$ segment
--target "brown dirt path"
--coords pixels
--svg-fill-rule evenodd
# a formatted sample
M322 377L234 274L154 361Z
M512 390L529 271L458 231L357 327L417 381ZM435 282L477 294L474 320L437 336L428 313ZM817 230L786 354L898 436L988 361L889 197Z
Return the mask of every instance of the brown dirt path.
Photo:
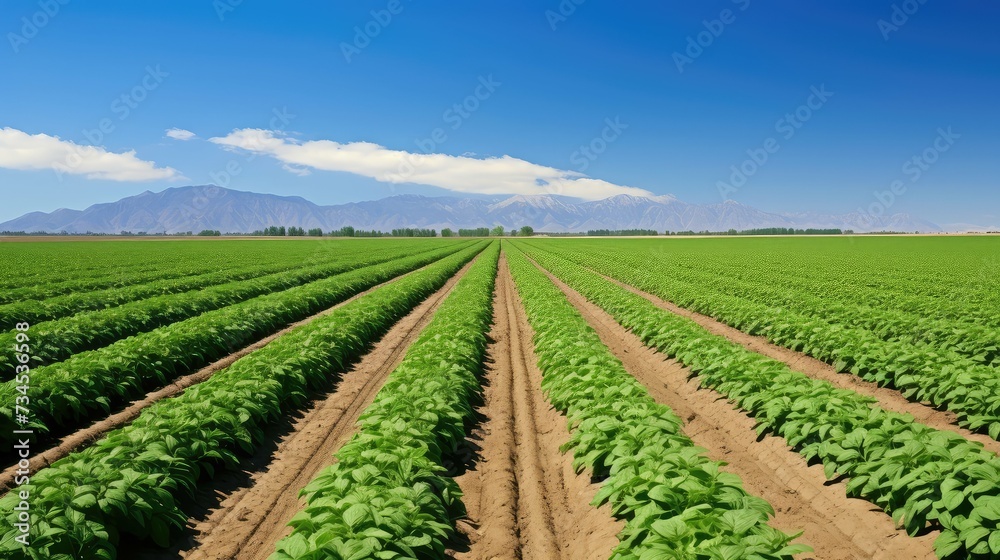
M700 388L689 369L648 347L636 336L617 323L613 317L549 274L553 280L597 332L601 339L658 401L671 407L685 422L684 432L713 459L730 463L723 469L741 477L747 491L768 501L777 513L770 525L788 532L805 531L799 541L813 547L815 551L800 558L831 559L875 559L886 560L935 558L932 547L936 532L915 539L896 529L890 517L867 501L847 497L845 482L827 482L821 466L810 466L779 437L766 436L758 440L752 418L736 409L721 395L712 390Z
M211 378L214 374L228 367L241 358L266 346L280 337L297 328L329 314L337 309L382 287L415 272L411 271L363 291L333 306L284 328L212 363L193 373L177 378L165 387L149 393L142 399L133 401L121 410L82 429L75 431L46 447L44 443L32 447L42 450L29 458L31 471L35 472L72 453L96 442L108 432L126 425L137 418L143 410L160 400L178 396L187 388ZM0 472L0 494L7 492L12 487L16 469L20 468L15 464Z
M207 488L202 491L214 494L214 504L202 514L189 520L190 536L171 551L138 551L130 557L147 560L182 558L196 560L250 559L262 560L273 554L276 542L289 533L288 520L306 505L297 495L320 471L334 462L334 453L355 433L357 419L371 403L389 375L400 363L408 349L433 317L434 313L477 258L467 264L441 288L394 325L351 370L344 374L333 392L311 403L310 407L291 421L289 427L274 447L264 450L248 462L250 472L242 473L244 480L225 490Z
M1000 455L1000 442L986 435L973 432L958 426L956 414L945 410L938 410L928 403L918 403L909 401L898 391L875 384L850 373L840 373L829 364L807 355L772 343L764 337L750 335L713 318L687 309L607 276L601 275L605 279L647 299L662 309L693 320L711 333L721 336L750 350L786 364L793 370L803 373L813 378L826 381L837 387L875 398L884 410L911 415L916 421L936 429L954 432L971 441L979 442L989 451Z
M616 536L623 526L613 518L609 505L597 509L590 504L599 487L591 482L587 474L577 475L572 468L571 454L561 454L558 447L569 439L566 419L547 403L541 390L541 375L532 346L532 332L504 259L502 257L494 302L495 322L491 335L485 404L479 411L487 418L473 437L481 441L482 456L473 469L457 477L469 515L469 522L460 527L471 542L468 551L453 554L456 560L522 559L539 560L605 560L618 542Z

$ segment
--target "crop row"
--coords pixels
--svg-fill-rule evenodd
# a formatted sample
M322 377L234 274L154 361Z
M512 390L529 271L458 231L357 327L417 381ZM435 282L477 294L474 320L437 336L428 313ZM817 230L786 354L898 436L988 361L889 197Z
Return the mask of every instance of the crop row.
M666 244L641 240L624 240L603 244L578 240L558 242L559 247L596 256L615 256L619 254L670 275L670 281L681 280L687 283L743 296L766 297L772 305L797 308L798 295L803 294L829 304L846 304L849 308L887 314L890 321L899 321L895 334L906 334L919 341L919 333L953 325L955 330L1000 327L1000 283L997 276L996 252L988 239L940 240L894 239L813 239L688 241ZM936 242L946 242L948 246L937 246ZM970 357L978 354L970 347Z
M795 314L875 335L876 339L913 345L925 350L944 354L948 358L992 367L1000 364L1000 333L995 326L969 320L965 317L941 319L937 310L944 306L940 300L923 296L915 297L923 304L915 313L901 310L895 305L885 306L878 299L865 301L859 291L835 294L826 289L828 282L813 283L803 280L797 285L785 285L758 269L756 274L739 273L723 274L714 271L724 267L705 267L699 270L687 270L670 267L670 283L684 282L688 290L696 285L704 292L738 293L741 298L776 308L791 308ZM621 257L632 262L650 262L636 254ZM948 299L947 305L954 306L961 305Z
M340 560L370 558L444 558L446 543L454 536L454 521L466 513L459 488L442 467L445 458L454 457L466 436L465 427L474 415L473 402L480 397L479 378L487 344L486 336L492 317L492 297L500 244L494 244L459 282L359 420L359 432L336 453L337 462L316 476L302 492L308 505L291 520L292 534L279 542L272 560Z
M83 242L87 249L82 251L79 243L52 242L10 243L0 245L0 260L10 265L0 270L0 304L31 300L42 300L61 295L132 286L150 282L194 276L243 266L249 262L284 264L290 269L303 264L314 265L343 253L355 253L371 250L397 249L428 250L445 246L455 241L444 239L367 239L361 240L301 239L289 240L217 241L213 240L100 242Z
M1000 552L1000 459L953 432L935 430L912 420L909 416L888 412L874 405L873 400L789 369L785 364L762 356L703 329L694 322L667 311L566 259L540 251L530 251L532 258L644 340L646 344L679 361L696 373L701 384L723 394L757 419L759 432L774 432L811 461L822 461L829 479L839 474L848 477L847 491L850 496L861 497L884 509L913 536L929 527L942 529L934 547L940 558L995 558Z
M321 263L304 263L283 259L278 262L262 262L251 259L245 259L231 265L216 263L221 269L206 273L175 278L156 280L128 286L76 292L39 300L31 299L0 305L0 331L11 330L16 323L23 322L34 324L71 315L79 312L107 308L151 297L179 293L234 281L244 280L290 270L314 266ZM371 247L359 247L352 251L347 251L325 260L323 264L357 260L371 253ZM373 252L388 258L397 257L407 253L404 248L396 247ZM374 264L369 257L368 264Z
M130 241L119 243L105 243L85 242L86 250L81 252L79 243L47 242L7 244L0 248L0 255L9 256L11 267L0 272L0 304L26 300L40 300L59 295L130 286L148 282L204 274L253 262L286 263L290 268L322 252L318 243L253 242L252 246L244 242L192 241Z
M60 560L87 559L112 560L117 557L117 546L122 535L169 545L172 530L183 528L187 518L177 504L181 497L191 498L199 481L219 468L237 467L240 455L253 452L264 440L264 428L303 404L310 393L326 388L377 339L419 302L438 289L484 246L479 244L382 287L278 339L175 398L163 400L146 409L132 424L109 433L106 438L39 471L23 489L31 494L31 544L26 548L16 541L18 495L12 492L0 500L0 508L7 516L0 552L3 557Z
M508 262L535 334L535 347L543 377L542 385L551 403L568 417L573 435L565 447L573 450L576 469L588 468L597 478L606 478L594 504L611 503L615 515L627 521L612 559L720 557L725 558L786 558L810 548L789 543L797 536L785 534L766 525L774 510L765 500L746 493L738 476L719 470L724 463L711 461L681 432L682 422L667 406L656 403L642 386L631 376L559 290L517 250L507 250Z
M884 340L865 330L827 322L824 318L804 316L792 309L773 307L674 280L667 274L655 274L656 269L629 258L594 258L575 253L565 255L570 259L689 309L706 314L750 334L763 336L774 343L805 353L830 364L839 371L852 373L872 382L897 389L908 399L917 402L927 402L955 413L963 427L1000 439L1000 376L995 368L982 365L948 351Z
M380 283L433 262L456 251L458 245L447 248L364 268L213 311L136 336L124 339L101 349L77 354L65 361L33 370L27 393L32 414L31 427L43 434L110 411L112 407L180 375L208 364L293 322L303 319ZM0 385L0 403L6 404L0 411L0 449L11 443L16 427L13 404L20 393L15 379ZM461 250L462 256L478 249L474 248Z
M31 325L30 332L33 367L42 366L63 360L76 353L102 347L129 336L225 307L265 294L271 294L371 264L386 262L399 255L395 252L381 252L368 259L346 259L292 271L281 272L192 291L149 298L102 310L82 313L56 320ZM13 371L15 364L14 353L0 353L0 370ZM12 347L15 343L16 332L0 334L0 347Z

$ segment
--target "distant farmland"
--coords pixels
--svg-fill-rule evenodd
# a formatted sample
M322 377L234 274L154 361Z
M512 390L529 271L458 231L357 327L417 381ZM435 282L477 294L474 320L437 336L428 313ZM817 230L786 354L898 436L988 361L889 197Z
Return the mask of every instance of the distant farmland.
M993 237L822 237L398 239L28 240L0 244L0 320L4 342L0 441L5 447L2 558L240 559L487 558L568 559L999 558L1000 544L1000 239Z

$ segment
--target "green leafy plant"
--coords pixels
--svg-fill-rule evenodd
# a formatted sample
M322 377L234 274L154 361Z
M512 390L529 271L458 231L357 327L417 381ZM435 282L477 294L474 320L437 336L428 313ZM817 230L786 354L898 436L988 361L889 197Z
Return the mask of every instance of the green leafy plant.
M597 478L605 478L594 504L610 502L616 516L626 521L613 560L642 560L650 558L787 558L811 548L791 543L799 535L788 535L766 525L774 511L766 501L746 493L738 476L720 471L721 463L706 458L681 431L682 423L669 408L654 401L647 392L625 369L559 290L517 250L507 250L508 262L535 334L534 343L543 377L542 384L551 403L568 417L572 435L565 448L574 452L574 467L589 469Z
M770 432L780 436L809 460L823 463L828 478L842 475L848 478L847 495L863 498L882 508L913 536L931 528L942 529L934 547L940 558L991 558L998 553L990 549L989 539L996 527L992 509L1000 497L1000 458L952 432L936 430L916 422L909 416L888 412L874 405L874 400L793 371L785 365L708 332L695 322L656 307L653 303L558 255L530 248L531 257L644 340L646 344L683 363L696 373L700 383L731 399L757 420L759 433Z
M466 435L465 426L473 417L472 403L480 393L479 378L487 344L486 336L492 317L492 297L500 244L495 242L461 279L359 420L359 432L336 453L337 462L316 476L302 492L308 505L289 522L294 532L278 543L271 560L309 560L383 558L443 558L447 541L454 536L454 521L465 514L458 485L444 473L443 458L454 455Z
M201 477L210 476L219 468L236 467L240 455L250 453L263 442L265 426L305 403L308 394L335 379L399 318L440 287L487 244L479 243L375 290L281 337L269 345L242 358L203 383L191 387L180 396L160 401L144 410L132 424L108 433L106 438L35 473L27 487L34 499L31 512L32 546L25 548L14 541L17 495L9 494L0 500L0 510L6 512L7 529L0 541L0 555L59 560L82 558L113 560L122 534L166 545L186 519L174 496L191 496Z

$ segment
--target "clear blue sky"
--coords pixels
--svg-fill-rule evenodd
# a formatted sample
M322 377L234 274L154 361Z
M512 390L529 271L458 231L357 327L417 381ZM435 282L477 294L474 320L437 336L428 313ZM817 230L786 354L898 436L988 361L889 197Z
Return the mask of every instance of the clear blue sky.
M1000 5L991 1L851 0L833 3L791 1L630 2L582 1L571 14L559 17L559 0L457 3L406 1L387 24L373 23L372 11L386 10L391 0L356 2L118 1L46 0L59 8L53 16L44 15L45 0L4 0L2 14L0 129L8 129L6 149L0 144L0 183L4 192L0 221L34 210L77 208L148 190L212 182L233 161L240 167L227 186L243 190L300 195L322 204L374 199L397 193L457 194L446 188L376 180L371 153L359 172L348 163L324 163L323 140L357 148L356 142L378 143L383 153L427 152L454 156L443 163L469 163L468 174L480 177L479 159L504 155L554 170L575 171L608 184L673 195L692 203L714 203L726 197L769 211L849 212L877 201L873 192L890 190L894 180L907 186L890 208L941 223L1000 224L1000 111L996 108L1000 81ZM100 168L104 151L144 168L109 181L100 173L55 173L46 161L68 143L102 147L92 163ZM770 138L773 154L736 190L721 188L754 149L759 157ZM237 129L266 129L276 146L258 154L230 134ZM928 150L935 161L916 175L903 164ZM613 140L591 158L577 151L603 134ZM477 108L463 116L445 112L478 92ZM791 135L784 116L798 110L809 117ZM803 111L813 89L824 87L834 95ZM198 135L188 142L164 136L173 127ZM439 128L445 133L426 150L416 143ZM115 128L101 137L83 132L98 128L104 118ZM367 26L377 35L357 42L355 28ZM126 105L119 98L137 89L142 100ZM936 142L939 128L960 137ZM703 30L701 52L687 47ZM603 130L616 119L628 127L613 132ZM879 20L891 23L895 5L897 27L880 29ZM34 151L27 157L12 152L23 144ZM357 47L348 63L343 44ZM678 71L677 53L691 55ZM431 184L451 185L456 173ZM284 124L273 112L295 115ZM45 23L33 30L22 18ZM492 77L491 90L478 86Z

